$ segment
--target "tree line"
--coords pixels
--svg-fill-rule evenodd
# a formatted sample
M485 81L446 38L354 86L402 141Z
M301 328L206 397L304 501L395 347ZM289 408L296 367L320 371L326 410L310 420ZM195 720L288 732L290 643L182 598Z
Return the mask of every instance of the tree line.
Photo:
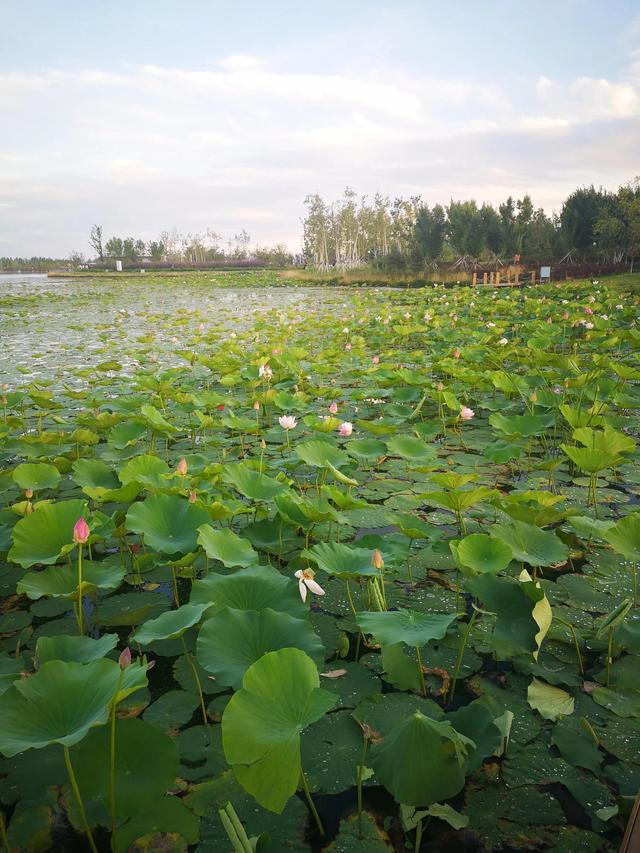
M181 233L176 229L162 232L157 239L146 242L139 238L114 236L105 238L102 226L95 223L91 228L89 243L97 262L120 260L131 263L146 261L186 265L199 265L215 261L238 261L255 260L275 266L286 266L294 261L287 246L283 242L272 246L261 246L251 247L251 238L246 229L227 240L225 246L221 235L210 228L200 233Z
M305 198L306 215L303 220L303 253L306 264L319 269L344 269L370 264L387 270L418 269L466 256L482 261L496 259L557 262L568 255L574 262L595 259L614 263L634 258L640 247L640 177L612 192L592 186L575 189L565 200L559 213L548 216L542 208L535 208L529 194L518 200L510 197L496 207L486 202L480 205L474 200L452 201L447 205L436 204L431 207L419 196L391 199L378 193L370 200L365 196L360 198L348 187L339 200L328 204L318 193Z

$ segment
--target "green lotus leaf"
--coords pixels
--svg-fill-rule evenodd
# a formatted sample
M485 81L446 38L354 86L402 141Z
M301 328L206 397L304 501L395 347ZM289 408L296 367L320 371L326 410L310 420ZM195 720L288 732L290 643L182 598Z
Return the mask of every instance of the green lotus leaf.
M501 539L495 538L486 534L472 534L462 539L455 547L452 542L450 544L462 567L471 569L473 573L484 574L484 573L495 574L506 569L513 558L513 553L509 544Z
M415 648L425 646L431 639L442 639L446 634L449 627L456 618L456 614L421 613L407 610L397 610L385 612L372 612L364 611L357 614L356 621L361 630L365 633L371 634L380 644L387 645L402 643Z
M120 471L118 475L121 483L125 485L136 482L149 487L157 489L161 489L167 487L167 478L172 473L166 462L158 457L150 455L143 455L131 459Z
M271 500L287 488L286 484L258 472L241 463L234 463L225 466L223 470L223 480L232 485L244 496L253 500L266 501Z
M74 480L91 499L101 502L119 502L128 503L135 499L142 486L134 481L122 486L114 470L101 460L95 459L79 459L74 462L72 469Z
M610 427L605 426L604 430L594 430L593 428L584 426L574 430L573 435L573 439L581 443L584 447L595 450L599 450L610 454L614 456L632 452L635 448L635 441L629 436Z
M77 599L78 593L78 583L77 568L71 566L63 565L25 574L17 585L17 591L28 596L32 600L37 600L44 596ZM120 564L83 560L82 595L86 595L98 589L116 589L122 581L125 575L125 568Z
M357 459L362 459L368 462L372 462L380 458L386 454L386 444L380 440L374 439L361 439L348 442L345 447L346 452Z
M120 821L134 816L142 810L156 811L164 808L166 793L171 790L179 773L178 749L175 740L150 724L138 719L119 719L116 724L115 761L116 812ZM108 726L91 731L78 746L74 752L74 767L89 819L102 823L108 823L110 752L110 734ZM140 773L140 767L145 767L145 773Z
M153 432L165 434L173 434L178 431L177 427L169 421L153 406L148 403L140 407L140 413L144 416Z
M542 434L547 429L553 426L555 419L553 415L534 415L528 414L522 415L506 416L499 413L494 413L489 416L489 421L492 426L509 436L528 438Z
M212 604L216 610L226 607L241 610L261 610L268 607L279 612L285 612L297 616L303 616L307 611L300 598L298 586L293 577L289 578L283 576L275 569L268 566L255 565L237 572L232 575L223 575L211 573L206 577L195 581L193 585L190 600L192 604Z
M117 449L121 450L136 443L147 435L148 428L146 422L139 420L127 420L115 425L110 431L107 437L108 444Z
M13 543L8 553L8 559L26 568L37 564L50 565L56 562L62 554L67 553L73 547L73 532L76 522L82 517L88 518L87 504L82 500L68 500L39 505L32 514L22 518L15 524L12 535Z
M84 636L76 636L60 635L48 637L43 635L39 637L36 646L36 659L39 666L53 660L60 660L70 662L85 663L105 657L118 644L118 634L104 634L99 640Z
M527 563L533 566L549 566L564 563L569 555L569 549L553 532L545 531L534 525L514 519L510 524L496 524L492 526L491 531L492 536L506 543L512 550L514 559Z
M376 779L385 786L399 803L416 806L426 806L455 796L465 785L466 761L468 754L474 750L474 742L456 731L450 723L436 721L417 711L398 723L381 743L372 747L368 759L375 773Z
M422 464L426 464L434 460L437 456L437 452L436 448L419 438L407 435L398 435L386 441L389 456L398 456L413 463Z
M9 757L30 748L39 749L53 743L59 743L69 747L80 741L93 726L102 725L107 721L109 705L116 691L121 671L117 663L106 659L100 659L84 664L74 662L52 661L47 662L31 677L15 683L0 698L0 752Z
M24 463L17 466L13 472L13 480L23 489L30 489L37 491L44 489L55 489L58 485L61 479L60 473L55 466L45 463Z
M338 468L349 463L349 458L347 454L331 442L322 440L310 440L296 445L295 452L302 461L313 467L328 467L329 464L336 468Z
M258 562L258 555L253 549L249 541L240 537L229 528L215 529L210 524L205 524L198 529L198 544L202 547L209 558L217 560L227 567L241 567L245 568Z
M501 660L513 658L519 654L531 655L539 649L536 638L540 628L532 615L537 602L544 598L544 591L532 582L518 582L485 574L468 581L469 589L495 617L492 640L497 658Z
M11 684L15 681L23 677L22 673L23 669L23 665L22 660L4 654L0 654L0 696L11 686Z
M239 782L262 806L273 812L281 813L290 797L295 794L299 784L301 772L300 735L303 729L320 719L336 703L336 696L320 688L317 667L308 655L296 648L284 648L264 655L248 668L244 676L242 689L233 695L224 712L222 720L222 735L225 758L232 767Z
M622 457L601 449L582 448L565 444L561 444L560 446L564 452L575 464L580 469L590 474L595 474L610 468L615 467L622 462Z
M176 495L157 494L148 498L142 502L134 503L127 512L126 523L128 529L143 536L146 543L155 550L166 555L186 554L195 550L197 546L198 528L210 519L207 510L197 504L191 504L183 497Z
M204 623L197 640L197 658L202 667L213 674L219 683L239 689L246 670L265 653L288 647L295 647L304 651L319 665L324 661L324 649L320 638L316 635L308 621L266 608L259 611L239 610L223 608Z
M632 513L617 522L614 526L610 527L600 535L613 547L616 552L620 554L627 560L636 562L640 562L640 513Z
M177 639L187 630L198 623L210 604L194 604L190 603L180 606L177 610L168 611L155 618L147 620L132 636L131 640L142 645L147 645L155 641Z
M322 542L303 552L303 556L317 564L320 569L339 578L344 579L366 576L377 576L378 572L372 565L372 550L347 546L341 543L335 542L326 543Z
M293 526L308 529L314 524L326 521L337 521L338 515L327 500L318 498L312 499L300 497L294 491L287 491L277 496L274 500L278 513L285 522Z

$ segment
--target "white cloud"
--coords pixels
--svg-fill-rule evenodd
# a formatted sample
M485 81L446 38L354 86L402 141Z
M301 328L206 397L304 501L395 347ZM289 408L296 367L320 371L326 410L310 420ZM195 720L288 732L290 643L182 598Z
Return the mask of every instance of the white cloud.
M637 172L637 133L640 122L640 80L631 66L625 78L617 81L586 77L562 80L545 77L501 85L449 76L419 76L386 68L322 74L272 67L256 56L236 54L219 59L213 69L187 70L152 65L123 67L118 73L92 69L0 73L0 104L5 122L0 140L0 233L13 239L14 253L63 252L84 244L91 222L102 221L107 232L135 233L147 238L174 224L186 230L209 226L218 230L246 227L259 243L284 239L297 247L304 195L318 191L330 198L348 184L364 193L423 193L431 202L471 196L496 202L511 192L532 191L536 203L555 208L575 184L594 181L614 186Z

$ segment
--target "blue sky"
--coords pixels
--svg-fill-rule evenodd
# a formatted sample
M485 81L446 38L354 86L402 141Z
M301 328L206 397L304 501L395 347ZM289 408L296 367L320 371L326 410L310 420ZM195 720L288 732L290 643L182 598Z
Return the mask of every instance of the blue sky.
M93 221L102 223L106 233L131 234L149 239L174 226L184 232L212 229L228 237L246 227L254 242L298 245L304 196L312 191L334 198L348 184L361 194L421 195L430 203L466 197L492 201L529 192L537 205L556 210L573 186L592 182L613 188L640 173L640 6L631 2L591 0L452 2L235 2L117 0L101 3L3 0L0 47L0 255L67 253L74 248L87 251L86 236Z

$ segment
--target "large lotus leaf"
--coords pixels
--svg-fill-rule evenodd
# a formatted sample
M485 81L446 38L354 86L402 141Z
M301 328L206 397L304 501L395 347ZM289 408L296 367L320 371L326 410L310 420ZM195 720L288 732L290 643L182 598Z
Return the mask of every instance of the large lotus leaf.
M59 484L61 477L60 473L55 466L45 463L24 463L17 466L13 472L13 480L23 489L31 489L35 491L46 489L55 489Z
M201 506L189 503L186 499L177 495L157 494L142 502L134 503L127 512L126 523L129 530L144 536L145 542L156 551L170 555L190 553L196 549L197 543L198 528L210 519L207 511Z
M386 442L389 455L394 456L398 456L410 462L418 464L425 464L434 460L437 455L437 451L435 447L416 437L408 435L398 435L393 437Z
M535 604L544 597L544 592L533 583L518 582L485 574L467 581L472 594L478 598L486 609L496 614L492 639L498 659L509 659L519 654L534 654L538 649L537 637L540 628L533 615Z
M240 537L229 528L215 529L210 524L205 524L198 529L198 544L202 546L208 557L220 561L227 567L241 567L245 568L258 562L258 555L253 549L249 541Z
M26 573L17 584L17 591L28 596L32 600L37 600L44 596L55 597L77 598L78 592L78 578L76 566L63 565ZM85 560L83 564L82 594L86 595L97 589L116 589L123 580L125 573L125 567L115 563L99 562Z
M373 635L375 639L383 645L399 643L403 643L412 647L421 647L427 644L431 639L442 639L446 634L449 627L456 618L456 614L422 613L400 609L395 611L381 612L369 612L365 611L358 613L356 621L363 632Z
M138 420L127 420L115 425L110 431L107 437L108 444L117 449L121 450L135 443L144 437L147 433L147 425L144 421Z
M626 559L631 561L640 562L640 513L633 513L618 521L614 526L603 532L603 537L614 549Z
M510 547L513 552L514 559L525 562L533 566L549 566L564 563L568 557L569 549L553 532L543 530L532 524L514 519L510 524L495 524L491 529L492 535L504 541Z
M286 484L258 472L241 463L233 463L225 466L222 475L225 482L234 486L242 495L253 500L267 501L272 499L287 488Z
M167 486L167 481L172 472L165 461L153 455L141 455L130 460L120 471L118 476L122 484L125 485L136 482L146 486L159 489Z
M154 432L166 434L171 434L178 431L177 427L169 421L153 406L149 404L141 406L140 411L147 421L150 427Z
M20 658L9 657L7 654L0 654L0 695L6 691L10 687L13 682L22 677L23 663Z
M376 778L389 790L398 803L416 806L426 806L454 796L464 787L467 755L475 749L474 742L456 731L450 723L435 721L417 711L399 722L380 744L374 745L370 751L368 761L374 770Z
M529 414L523 415L506 416L499 413L494 413L489 417L489 421L492 426L509 436L518 436L527 438L542 434L548 428L554 424L554 415L533 415Z
M143 810L163 810L165 793L171 790L179 773L179 761L177 743L157 727L138 719L118 719L116 724L115 757L116 809L119 821L131 817ZM74 752L73 763L88 817L94 821L108 824L110 753L110 732L108 726L90 732Z
M507 568L513 557L511 546L501 539L496 538L483 534L471 534L460 541L455 548L455 553L461 565L479 574L495 574Z
M27 568L35 564L50 565L55 563L62 554L68 552L73 546L73 532L76 522L82 517L88 517L86 501L76 499L51 503L44 503L38 506L32 514L22 518L15 524L12 535L13 543L7 555L9 560Z
M132 636L131 640L142 645L147 645L155 641L176 639L181 636L184 632L198 623L210 604L197 604L189 603L181 606L175 610L168 611L155 618L147 620Z
M293 647L266 653L246 671L241 690L234 694L226 707L222 721L223 748L227 762L231 765L240 784L264 807L280 814L289 799L297 790L301 774L300 735L303 729L320 719L335 704L337 697L320 688L318 672L315 663L302 651Z
M260 610L266 607L299 616L303 615L307 612L300 598L297 581L293 578L286 578L274 568L256 565L239 571L230 576L211 573L206 577L197 581L193 584L190 600L193 604L211 603L216 610L226 607L241 610Z
M357 459L363 459L370 462L380 458L386 454L386 444L380 440L374 439L362 439L349 442L345 448L348 454L353 456Z
M566 691L534 678L528 688L527 698L529 705L540 713L542 717L554 721L563 716L573 714L575 703L574 698Z
M320 440L310 440L296 445L295 451L299 458L307 464L314 467L327 467L331 466L338 468L350 462L348 455L332 443L328 441Z
M72 468L74 481L79 485L88 496L94 500L102 502L129 502L133 500L142 488L140 484L134 481L122 486L114 470L101 460L95 459L80 459L75 461Z
M593 449L568 445L563 443L560 446L565 453L574 463L578 467L587 473L594 474L616 466L622 461L622 457L600 449Z
M239 689L246 670L265 653L289 647L295 647L305 651L319 666L324 658L324 647L307 620L295 618L287 614L267 608L258 611L240 610L224 608L206 621L200 631L197 642L197 657L202 667L214 675L218 683Z
M447 721L461 734L471 739L475 745L475 749L470 751L467 763L467 771L474 771L480 766L485 758L498 753L503 740L503 735L494 721L494 714L485 707L480 701L476 700L447 715Z
M312 499L300 497L292 491L288 491L277 496L274 500L278 513L285 522L295 527L301 527L307 530L311 525L327 521L336 521L340 518L326 498L318 498Z
M364 576L374 576L378 574L372 563L373 550L352 547L336 542L325 543L321 542L306 550L303 555L317 564L319 568L328 573L342 579L354 578Z
M585 718L577 718L568 716L561 719L553 728L552 741L559 750L562 757L571 765L588 769L599 778L601 772L600 767L605 756L598 749L599 743L598 736Z
M629 436L612 428L606 426L604 430L595 430L589 427L584 426L574 430L573 435L574 440L578 441L585 447L591 449L604 451L609 454L616 455L633 452L635 448L635 441Z
M112 595L101 601L96 614L96 621L102 626L135 626L169 608L170 604L169 598L156 592L142 591Z
M80 741L93 726L104 724L108 717L108 709L117 687L121 670L117 663L106 659L100 659L84 664L74 662L52 661L45 664L31 677L14 683L0 698L0 752L9 757L30 748L42 748L52 743L60 743L69 747Z
M51 660L60 660L70 662L85 663L105 657L118 644L118 634L104 634L99 640L84 636L59 635L50 637L43 635L38 638L36 646L36 659L39 667Z

